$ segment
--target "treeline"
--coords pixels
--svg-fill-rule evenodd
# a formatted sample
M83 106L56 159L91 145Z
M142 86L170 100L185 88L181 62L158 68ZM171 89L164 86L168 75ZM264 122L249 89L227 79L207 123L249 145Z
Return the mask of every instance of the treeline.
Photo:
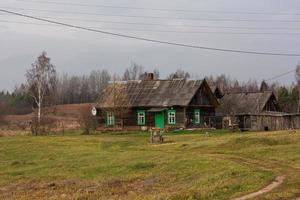
M100 71L93 71L88 75L76 76L72 76L65 73L60 76L58 75L56 82L56 90L55 95L53 98L53 104L59 105L60 104L67 104L88 103L96 101L101 91L113 77L105 70ZM24 114L31 113L34 107L33 98L28 94L26 84L22 84L16 87L12 92L8 92L4 91L0 92L0 114Z
M225 75L216 76L216 77L211 76L206 78L210 84L219 87L223 93L242 92L254 92L273 91L276 96L278 100L278 104L281 110L281 111L291 113L300 112L300 76L296 75L298 70L300 73L300 66L298 66L295 75L295 83L289 86L284 86L276 82L269 83L265 81L259 83L255 80L250 80L247 82L240 82Z
M132 63L130 67L127 68L121 76L116 74L111 74L106 70L99 70L93 71L87 75L70 75L66 73L56 76L56 88L54 99L52 103L57 105L62 104L68 104L89 103L97 101L99 95L105 86L111 81L116 80L114 81L140 80L144 79L147 73L142 66L135 63ZM31 112L35 106L33 100L28 91L27 83L24 83L19 86L16 86L14 90L11 92L4 91L0 92L0 114L26 114ZM154 69L154 78L159 79L159 71Z
M82 103L95 102L98 96L102 90L107 84L111 80L112 76L105 70L93 71L88 75L76 76L71 76L66 73L58 77L57 85L57 89L56 104L69 104Z
M0 115L15 114L26 114L32 112L32 101L30 97L25 91L24 85L21 85L21 86L15 89L12 93L8 92L3 92L5 91L0 92Z
M241 91L248 92L256 92L260 90L259 86L260 82L259 84L256 80L250 80L246 82L240 82L237 80L223 74L222 74L218 76L213 76L205 77L206 79L209 83L211 85L217 86L223 93L232 92L243 92Z
M101 92L109 82L115 80L119 81L136 80L141 80L146 77L147 73L143 66L132 62L131 66L126 69L122 75L112 74L105 70L92 71L89 75L70 75L66 73L56 76L56 87L55 94L53 97L54 104L71 104L96 102ZM230 92L244 92L273 91L278 98L279 104L283 112L299 112L300 106L299 102L300 78L297 74L300 74L300 66L298 66L296 70L295 79L296 84L292 84L291 86L282 86L277 83L271 83L264 81L260 83L255 80L250 80L246 82L241 82L223 74L214 77L214 76L205 77L211 85L218 86L223 93ZM34 107L33 99L28 92L27 84L23 83L11 92L0 92L0 114L23 114L30 113ZM183 70L178 70L166 76L167 79L186 79L193 78L190 73ZM160 78L160 71L156 69L153 71L155 80Z
M278 98L278 102L280 107L283 112L287 112L292 113L300 112L300 99L299 86L297 85L293 85L293 86L288 87L282 86L280 87L276 90L276 94Z
M144 80L147 73L142 66L135 63L132 63L130 67L125 70L122 76L114 74L110 74L107 70L103 70L93 71L88 75L76 76L71 76L66 73L58 77L57 82L57 91L56 104L67 104L86 103L95 102L99 96L104 87L111 81L115 80L116 81L139 80ZM154 69L154 78L159 79L159 71Z

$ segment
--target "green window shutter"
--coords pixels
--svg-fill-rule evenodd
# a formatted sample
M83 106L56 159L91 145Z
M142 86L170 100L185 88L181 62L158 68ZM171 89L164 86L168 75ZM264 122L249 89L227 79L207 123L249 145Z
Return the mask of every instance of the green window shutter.
M107 112L106 115L106 125L109 126L114 126L115 124L115 116L113 112Z
M168 110L168 124L171 125L175 125L176 123L176 110Z
M140 125L145 125L146 123L146 114L144 110L138 110L137 113L137 124Z
M200 123L200 110L199 109L195 109L194 112L194 123L197 125L201 124Z

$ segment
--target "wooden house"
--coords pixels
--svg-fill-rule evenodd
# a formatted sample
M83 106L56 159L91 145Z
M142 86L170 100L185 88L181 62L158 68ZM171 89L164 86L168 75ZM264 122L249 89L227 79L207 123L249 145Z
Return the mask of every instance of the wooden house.
M155 127L163 129L193 128L208 127L213 126L213 120L210 119L215 116L215 110L219 103L215 96L212 92L206 80L185 80L181 79L169 80L154 80L150 73L145 80L112 82L104 89L99 100L96 105L97 112L97 116L102 127L122 127L140 129L147 129L151 127Z

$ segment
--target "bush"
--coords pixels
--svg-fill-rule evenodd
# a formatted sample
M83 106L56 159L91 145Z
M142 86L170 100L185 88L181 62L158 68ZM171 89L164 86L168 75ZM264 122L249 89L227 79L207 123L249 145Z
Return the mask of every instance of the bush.
M56 120L52 118L48 115L50 113L43 113L40 119L40 123L38 122L38 118L36 113L35 113L32 118L31 122L30 123L30 127L32 135L38 136L39 135L49 135L49 134L56 126Z
M96 130L98 126L98 122L96 117L92 116L90 108L89 107L87 108L82 108L80 111L79 121L78 121L82 130L83 130L83 134L90 134L90 133L95 131Z
M5 119L4 115L1 115L0 113L0 126L4 126L9 124L8 123Z

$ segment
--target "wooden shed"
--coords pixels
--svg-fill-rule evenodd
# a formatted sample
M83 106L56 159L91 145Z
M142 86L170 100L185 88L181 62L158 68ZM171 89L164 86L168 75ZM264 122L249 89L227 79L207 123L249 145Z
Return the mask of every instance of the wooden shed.
M244 92L236 93L226 93L220 102L221 105L217 108L217 113L219 116L223 116L223 127L226 128L235 124L242 130L251 130L255 131L268 130L280 130L287 129L290 125L290 121L286 114L287 113L281 113L277 102L277 99L273 92L269 91L262 92L256 92L248 93Z
M263 112L265 113L253 114L239 114L235 116L238 118L239 126L242 130L261 131L271 131L282 130L295 129L299 129L300 127L300 114L294 114L275 112Z
M246 92L230 93L226 93L223 97L220 102L220 106L218 107L217 112L226 115L234 115L242 113L253 114L261 113L267 111L271 111L276 112L280 111L277 101L277 99L273 92L269 91L264 91L266 92Z

